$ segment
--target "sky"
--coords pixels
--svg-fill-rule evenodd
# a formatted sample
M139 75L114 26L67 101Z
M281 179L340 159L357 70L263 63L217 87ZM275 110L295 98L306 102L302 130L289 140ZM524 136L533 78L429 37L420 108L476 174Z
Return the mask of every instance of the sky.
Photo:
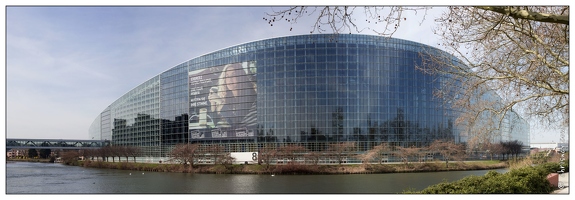
M269 38L303 34L310 34L312 18L306 18L293 25L286 23L275 23L272 27L262 18L267 17L265 13L280 8L269 6L7 6L4 11L6 60L5 81L5 138L48 139L88 139L88 129L96 117L110 104L124 94L145 81L179 64L199 56L238 44ZM413 20L406 20L394 37L436 46L438 38L432 34L433 20L428 20L442 12L435 9L430 11L423 24L419 23L423 13L419 13ZM546 131L532 130L531 142L560 142L558 131ZM361 34L375 35L368 31Z

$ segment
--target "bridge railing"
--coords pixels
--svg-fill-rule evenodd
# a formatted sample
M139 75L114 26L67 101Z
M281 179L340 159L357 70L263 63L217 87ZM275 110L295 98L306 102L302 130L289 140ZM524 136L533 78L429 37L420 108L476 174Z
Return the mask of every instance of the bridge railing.
M6 139L6 149L19 148L23 148L46 149L91 149L104 147L110 145L109 140L75 140L53 139Z

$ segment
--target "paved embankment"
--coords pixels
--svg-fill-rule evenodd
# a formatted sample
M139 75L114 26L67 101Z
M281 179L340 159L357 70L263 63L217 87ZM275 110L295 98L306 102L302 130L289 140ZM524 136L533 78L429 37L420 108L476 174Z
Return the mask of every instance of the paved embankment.
M559 194L569 194L569 173L567 172L565 173L559 174L559 178L558 179L559 183L559 187L561 187L561 189L556 190L552 193Z

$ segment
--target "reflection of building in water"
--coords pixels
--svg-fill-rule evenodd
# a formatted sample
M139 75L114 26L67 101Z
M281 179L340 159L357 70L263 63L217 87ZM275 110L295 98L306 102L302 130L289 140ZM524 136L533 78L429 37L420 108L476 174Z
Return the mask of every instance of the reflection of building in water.
M414 66L422 64L421 54L440 55L442 51L419 43L397 39L364 35L324 35L320 34L284 37L251 42L227 48L195 58L167 70L136 87L112 103L99 114L89 130L89 138L112 140L114 145L135 145L143 148L145 156L165 156L178 143L193 142L226 145L225 150L231 152L257 152L260 147L292 144L301 145L312 151L325 150L331 144L350 141L356 143L355 152L363 152L383 142L396 146L410 146L421 147L436 139L450 139L460 143L468 142L470 135L462 135L462 129L454 123L459 113L434 97L434 91L443 87L438 78L417 70ZM492 138L493 142L517 140L529 147L529 125L514 112L505 116L505 126ZM495 94L490 99L498 99Z

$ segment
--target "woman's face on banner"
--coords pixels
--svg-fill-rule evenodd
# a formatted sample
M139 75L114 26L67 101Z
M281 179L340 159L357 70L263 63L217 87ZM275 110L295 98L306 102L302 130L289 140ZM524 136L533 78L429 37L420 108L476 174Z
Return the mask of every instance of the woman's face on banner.
M238 70L229 68L231 69L226 70L225 78L225 82L227 86L228 90L234 91L234 90L238 89L238 81L240 73Z

